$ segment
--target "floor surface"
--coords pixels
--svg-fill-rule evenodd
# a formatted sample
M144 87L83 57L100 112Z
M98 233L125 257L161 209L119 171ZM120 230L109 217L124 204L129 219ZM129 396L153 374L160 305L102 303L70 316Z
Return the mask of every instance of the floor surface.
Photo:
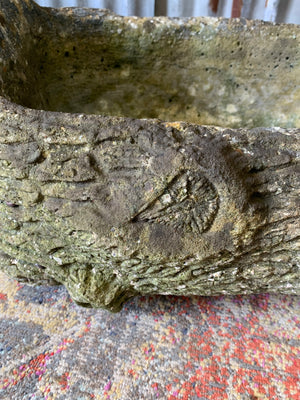
M245 399L300 400L300 296L272 295L205 297L140 297L128 302L123 310L117 314L97 309L84 309L73 303L63 287L32 287L20 284L0 273L0 399L15 400L91 400L155 400L225 400Z

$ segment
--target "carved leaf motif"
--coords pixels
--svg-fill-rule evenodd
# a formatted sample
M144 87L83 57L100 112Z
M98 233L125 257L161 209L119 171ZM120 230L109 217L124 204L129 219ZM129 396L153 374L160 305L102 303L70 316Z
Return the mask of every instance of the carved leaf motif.
M152 201L142 207L133 219L133 222L153 222L167 224L171 225L175 227L190 230L198 233L202 233L209 229L213 222L218 210L219 204L217 191L213 184L201 173L191 174L187 171L183 171L172 179L172 180L162 193Z

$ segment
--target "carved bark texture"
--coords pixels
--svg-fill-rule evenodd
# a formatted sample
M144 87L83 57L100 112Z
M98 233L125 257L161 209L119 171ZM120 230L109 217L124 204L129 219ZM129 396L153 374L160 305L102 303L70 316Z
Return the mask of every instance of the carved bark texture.
M141 120L55 113L25 109L2 100L0 118L0 156L1 268L18 279L27 282L59 282L66 286L74 299L82 305L106 308L116 312L126 300L134 295L156 293L186 295L196 294L207 295L269 292L300 293L299 272L299 130L268 129L236 130L199 126L186 123L163 123L156 120Z
M299 235L299 72L300 68L298 27L245 21L232 21L200 18L183 20L122 18L105 11L76 9L57 10L40 8L30 0L0 0L0 268L22 282L64 284L75 301L82 305L118 311L129 297L142 294L207 295L271 292L300 294ZM162 122L154 117L171 121L182 119L190 122ZM231 130L204 124L231 126ZM285 128L254 128L261 125Z

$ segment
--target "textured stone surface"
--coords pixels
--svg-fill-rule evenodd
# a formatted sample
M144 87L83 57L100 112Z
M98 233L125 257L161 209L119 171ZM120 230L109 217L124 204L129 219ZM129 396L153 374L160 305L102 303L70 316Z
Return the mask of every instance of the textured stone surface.
M300 294L299 245L299 64L297 27L244 21L236 22L200 18L186 20L121 18L102 11L75 9L60 10L42 9L30 1L1 1L1 60L2 66L0 108L0 229L1 269L20 280L35 283L63 283L79 304L118 311L127 299L138 294L165 293L177 295L275 292ZM282 49L280 62L269 75L269 66L261 57L275 52L275 43ZM190 122L165 122L155 119L130 119L123 116L141 117L184 118ZM224 128L198 125L193 122L222 124ZM245 59L253 61L253 74L246 68ZM232 86L225 88L228 76L226 71L231 71ZM236 38L247 46L236 49ZM270 128L255 128L262 120ZM246 125L235 130L227 126ZM120 116L87 115L104 113ZM283 128L271 127L279 122ZM224 55L217 56L222 47Z
M257 21L217 19L211 18L126 18L110 14L107 10L39 8L30 0L1 0L0 15L1 32L0 63L2 70L0 84L0 93L18 104L44 110L100 114L139 118L158 118L168 121L182 120L200 124L209 124L236 128L260 126L300 127L300 67L299 38L300 26L268 23Z

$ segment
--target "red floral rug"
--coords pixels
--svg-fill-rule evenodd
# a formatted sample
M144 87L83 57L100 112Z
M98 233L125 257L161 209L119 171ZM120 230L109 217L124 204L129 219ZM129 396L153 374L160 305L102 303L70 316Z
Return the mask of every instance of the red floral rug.
M92 399L111 400L196 400L248 399L300 400L300 296L274 295L203 297L140 297L128 302L120 314L111 314L106 311L82 308L73 303L63 287L30 287L16 282L0 273L0 399L15 400L64 400L88 400Z

